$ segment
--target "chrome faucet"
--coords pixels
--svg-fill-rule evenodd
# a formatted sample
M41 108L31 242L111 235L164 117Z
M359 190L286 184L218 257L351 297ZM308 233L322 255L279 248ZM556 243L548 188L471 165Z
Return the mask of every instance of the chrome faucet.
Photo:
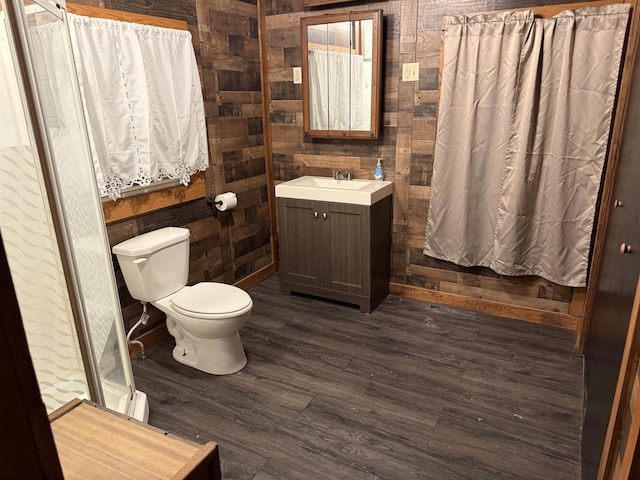
M337 180L345 180L345 179L349 181L351 180L351 174L350 172L346 172L336 171L334 174L334 179Z

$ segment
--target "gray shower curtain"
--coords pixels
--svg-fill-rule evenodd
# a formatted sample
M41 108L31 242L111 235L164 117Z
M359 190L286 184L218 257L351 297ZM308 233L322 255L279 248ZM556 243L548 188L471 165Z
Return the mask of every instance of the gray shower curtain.
M537 275L559 284L577 287L585 285L592 228L601 175L605 159L629 8L625 3L567 11L551 19L536 19L530 11L446 18L442 80L430 205L427 224L424 254L466 266L486 266L503 275Z

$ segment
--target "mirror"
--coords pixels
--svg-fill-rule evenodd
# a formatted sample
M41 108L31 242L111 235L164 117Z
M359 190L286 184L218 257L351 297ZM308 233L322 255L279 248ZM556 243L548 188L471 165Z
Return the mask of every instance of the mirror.
M304 133L308 137L327 138L378 138L380 119L382 10L376 10L301 18Z

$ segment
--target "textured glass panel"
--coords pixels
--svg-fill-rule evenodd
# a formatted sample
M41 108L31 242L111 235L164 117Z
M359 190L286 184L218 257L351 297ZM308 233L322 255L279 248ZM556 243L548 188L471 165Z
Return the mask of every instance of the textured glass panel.
M56 237L51 220L48 199L43 187L39 160L25 116L2 11L0 12L0 91L5 92L8 105L0 117L0 228L25 329L30 352L45 405L49 413L74 398L89 398L88 389Z
M29 32L38 83L43 97L44 114L54 159L53 165L64 216L65 229L70 242L72 261L80 288L80 300L91 342L91 348L101 381L107 407L122 412L127 411L132 391L132 377L128 354L124 341L123 326L103 217L78 94L76 75L72 60L68 32L64 22L46 10L28 15Z
M104 393L106 407L128 414L133 382L105 227L77 92L76 76L70 53L70 44L63 13L50 4L56 15L32 2L24 2L30 55L33 64L53 165L47 169L55 184L56 193L62 209L63 238L56 238L50 207L53 203L47 196L40 162L22 101L23 94L13 62L14 53L0 8L0 91L5 92L6 105L0 117L0 226L38 380L47 409L51 411L75 397L89 398L85 365L94 364L101 381L96 388ZM82 359L75 321L81 321L88 333L88 355ZM62 258L67 258L69 269L79 290L70 296ZM73 319L72 303L78 303L81 318ZM61 246L67 244L71 256L61 254Z

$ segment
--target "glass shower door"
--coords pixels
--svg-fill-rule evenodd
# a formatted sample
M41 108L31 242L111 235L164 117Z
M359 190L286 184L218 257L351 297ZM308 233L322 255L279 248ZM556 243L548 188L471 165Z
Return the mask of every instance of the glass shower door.
M14 65L4 9L0 14L0 89L4 94L5 101L0 119L0 226L12 277L42 398L49 413L74 398L90 398L90 394L67 286L57 236L52 223L52 215L42 176L37 145L34 140L32 127L27 117L17 70Z
M62 265L66 266L65 278L74 312L75 322L89 385L94 384L92 399L116 411L130 414L135 391L128 353L104 220L88 143L67 27L64 8L47 2L13 1L23 12L21 30L28 48L27 69L37 102L41 131L47 132L43 139L46 160L40 176L49 179L48 198L53 218L58 218L57 243L60 247ZM34 295L38 294L28 282L24 287ZM20 301L19 285L15 285L22 311L24 307ZM12 271L12 278L22 273L21 265L18 272ZM20 217L22 205L17 205L18 211L13 214ZM31 320L25 317L25 325Z

